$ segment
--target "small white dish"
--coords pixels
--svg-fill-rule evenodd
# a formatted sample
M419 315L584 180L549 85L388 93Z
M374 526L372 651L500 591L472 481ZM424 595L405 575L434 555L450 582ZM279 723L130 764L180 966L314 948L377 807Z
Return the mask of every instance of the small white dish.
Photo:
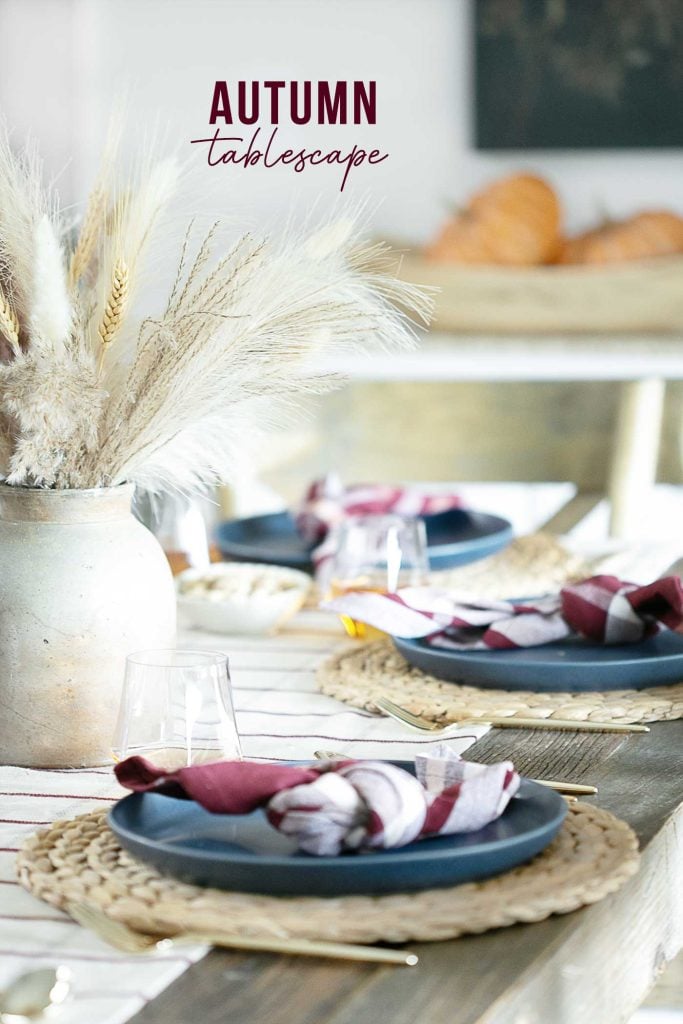
M187 569L176 577L178 608L188 626L212 632L235 634L258 634L275 632L302 607L312 586L312 580L307 574L293 569L262 564L260 563L214 563L206 569Z

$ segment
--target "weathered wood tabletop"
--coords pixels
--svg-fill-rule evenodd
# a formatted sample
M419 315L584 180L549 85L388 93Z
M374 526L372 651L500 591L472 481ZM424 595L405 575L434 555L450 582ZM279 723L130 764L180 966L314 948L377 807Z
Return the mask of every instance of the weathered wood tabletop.
M247 1024L458 1024L617 1024L639 1005L663 965L683 946L683 721L653 724L650 733L629 735L494 730L468 751L468 758L489 762L510 755L521 772L539 778L564 778L598 785L597 802L631 824L637 833L643 853L640 871L619 892L590 908L539 923L513 927L455 941L411 946L421 955L419 967L410 969L215 951L195 965L132 1020L137 1024L224 1024L227 1020Z

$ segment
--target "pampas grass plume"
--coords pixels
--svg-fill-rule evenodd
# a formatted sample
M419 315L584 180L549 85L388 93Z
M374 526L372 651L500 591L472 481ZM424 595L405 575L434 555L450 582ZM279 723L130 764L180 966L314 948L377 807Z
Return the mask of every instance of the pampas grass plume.
M63 348L70 333L72 316L68 293L63 252L55 230L47 215L43 215L36 224L33 237L34 255L30 312L30 328L34 343L57 353Z

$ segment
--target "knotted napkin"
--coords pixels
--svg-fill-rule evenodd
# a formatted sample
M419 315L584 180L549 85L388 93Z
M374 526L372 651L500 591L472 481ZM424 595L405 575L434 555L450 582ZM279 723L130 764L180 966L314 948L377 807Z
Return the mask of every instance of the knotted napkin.
M528 601L501 601L461 599L451 591L433 587L409 587L387 595L356 591L326 602L323 607L371 625L393 636L404 638L424 638L433 646L465 650L506 649L536 646L575 636L595 642L614 645L638 642L657 633L664 626L683 633L683 588L680 577L672 576L641 586L604 575L564 586L558 594Z
M347 850L396 848L430 836L476 831L500 816L521 782L510 761L487 766L465 761L442 744L415 758L416 776L391 763L380 761L327 761L307 766L282 765L229 761L186 767L172 772L157 767L139 755L116 764L115 773L120 785L138 792L152 791L195 801L215 814L246 814L262 806L272 826L296 840L298 848L312 855L333 856Z
M462 500L455 494L428 495L415 488L383 484L369 484L344 486L337 474L329 474L311 483L296 517L297 529L306 542L315 546L311 556L318 572L337 551L339 525L348 517L393 514L405 517L418 517L437 514L455 509L462 509ZM463 508L463 518L468 515Z

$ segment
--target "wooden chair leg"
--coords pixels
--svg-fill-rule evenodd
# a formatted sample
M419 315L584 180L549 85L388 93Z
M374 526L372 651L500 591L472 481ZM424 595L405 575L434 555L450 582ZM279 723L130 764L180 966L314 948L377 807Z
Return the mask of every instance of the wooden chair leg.
M609 496L611 501L610 534L614 537L628 539L637 533L656 478L665 391L665 380L653 378L622 383L609 485Z

